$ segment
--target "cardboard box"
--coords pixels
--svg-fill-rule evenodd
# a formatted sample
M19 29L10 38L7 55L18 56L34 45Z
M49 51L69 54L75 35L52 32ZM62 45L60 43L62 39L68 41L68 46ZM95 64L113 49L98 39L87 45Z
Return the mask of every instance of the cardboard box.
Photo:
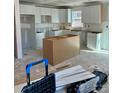
M57 36L45 38L43 40L43 56L44 58L48 58L49 62L51 65L55 65L60 63L66 60L79 54L80 48L80 43L79 36L77 35L73 35L69 34L67 35Z

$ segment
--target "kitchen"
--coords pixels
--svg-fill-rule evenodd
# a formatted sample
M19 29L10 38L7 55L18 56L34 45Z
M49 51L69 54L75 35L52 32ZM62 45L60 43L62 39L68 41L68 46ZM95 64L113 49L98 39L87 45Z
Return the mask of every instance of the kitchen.
M108 6L108 2L99 1L85 2L82 4L78 4L76 5L70 4L70 6L62 6L58 5L58 6L43 4L38 4L37 0L36 1L32 3L28 2L28 0L20 0L20 5L19 3L20 10L21 28L22 46L23 54L26 49L35 49L39 50L43 48L43 43L42 39L46 37L63 35L70 34L80 35L80 45L81 49L86 49L99 50L99 51L103 50L108 51ZM53 2L53 4L55 3L57 2ZM27 33L28 31L28 35ZM30 32L30 36L29 34Z
M87 70L91 67L96 68L97 66L102 69L102 71L108 74L109 72L109 53L108 55L109 49L109 17L108 15L109 1L103 0L82 0L84 1L78 0L45 0L47 1L41 0L16 0L15 3L15 35L14 33L15 37L14 39L16 43L14 43L15 47L14 56L15 59L14 64L14 73L15 73L14 77L15 89L16 91L20 91L22 88L22 84L26 83L25 65L32 63L30 62L35 62L41 59L46 58L49 60L49 73L55 73L67 69L75 67L82 67L86 69ZM31 80L36 80L44 76L43 64L41 68L41 66L33 68L32 76ZM83 79L80 77L76 78L71 80L73 81L67 83L68 84L75 82L76 82L76 79ZM57 93L62 92L59 93L64 93L64 89L61 90L57 89ZM108 91L108 87L103 90L107 92L102 92L104 93L108 93ZM64 79L62 83L66 83L65 81ZM59 83L56 80L57 85L57 87ZM107 85L108 86L108 82L107 83L106 87ZM61 86L61 81L60 84Z

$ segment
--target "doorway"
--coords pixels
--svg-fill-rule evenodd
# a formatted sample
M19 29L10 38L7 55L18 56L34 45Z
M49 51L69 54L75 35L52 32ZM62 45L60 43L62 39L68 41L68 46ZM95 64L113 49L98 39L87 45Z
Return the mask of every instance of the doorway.
M36 44L35 35L35 19L34 15L23 15L19 16L22 18L20 18L21 24L21 32L22 42L22 46L23 56L27 50L30 49L35 49L35 44L36 46L35 42Z

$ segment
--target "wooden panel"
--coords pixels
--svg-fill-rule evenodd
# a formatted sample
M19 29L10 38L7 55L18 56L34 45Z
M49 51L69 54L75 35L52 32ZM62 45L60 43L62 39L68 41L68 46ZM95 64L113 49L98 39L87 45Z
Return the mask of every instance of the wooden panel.
M67 59L77 55L78 53L79 55L79 38L75 37L72 37L64 39L54 41L54 44L53 49L54 53L53 57L54 59L54 63L57 64Z
M53 42L49 40L45 39L43 39L43 58L47 58L49 60L49 64L53 64L53 60L52 62L53 58Z

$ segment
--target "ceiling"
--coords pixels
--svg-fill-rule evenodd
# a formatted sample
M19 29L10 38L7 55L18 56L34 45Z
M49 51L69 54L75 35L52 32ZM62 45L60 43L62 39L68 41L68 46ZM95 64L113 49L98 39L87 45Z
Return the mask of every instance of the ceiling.
M68 7L79 6L81 5L85 2L91 2L98 1L105 2L109 2L109 0L20 0L20 3L24 3L27 4L25 3L30 4L40 5L44 5L57 6L70 6Z

